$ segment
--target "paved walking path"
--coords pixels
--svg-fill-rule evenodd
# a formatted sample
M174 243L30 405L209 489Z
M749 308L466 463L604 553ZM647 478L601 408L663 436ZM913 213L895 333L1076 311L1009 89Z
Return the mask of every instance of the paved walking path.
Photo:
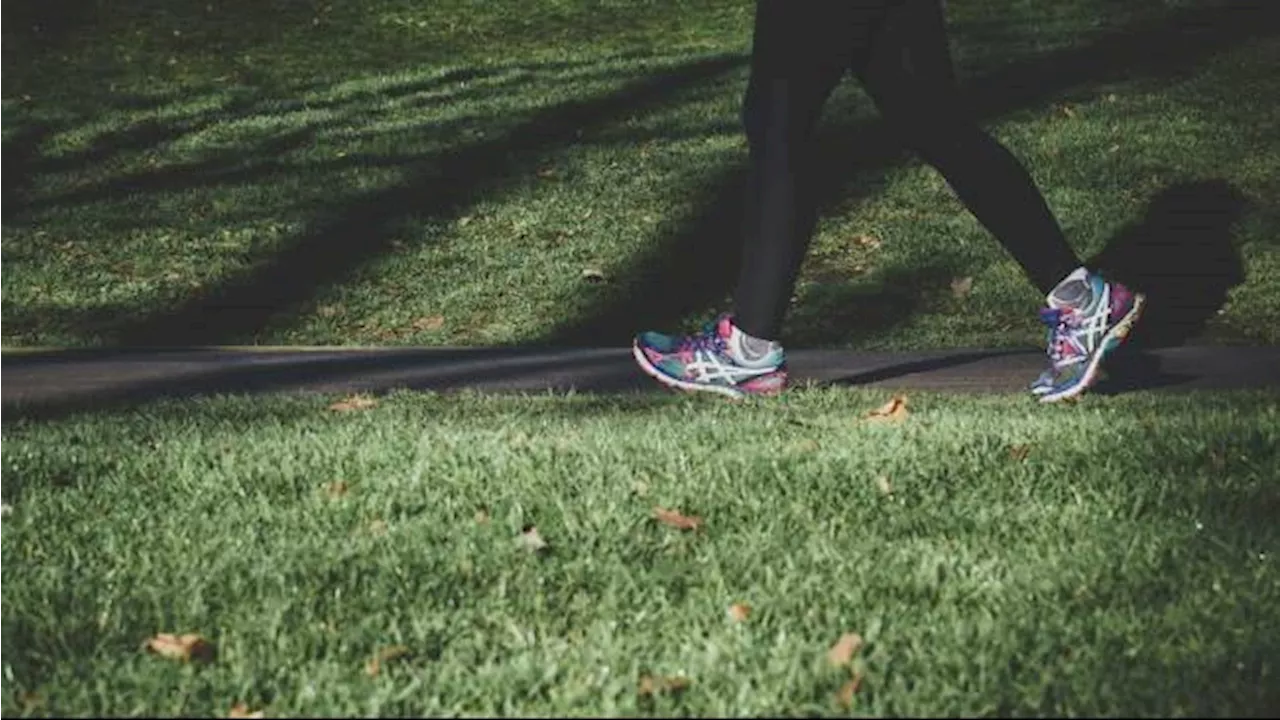
M570 390L602 392L664 391L635 367L628 348L562 349L510 348L198 348L170 350L5 351L0 357L3 409L25 415L137 402L154 397L236 392L375 392L403 388L445 390L525 391ZM1028 350L958 350L898 353L839 350L801 350L788 352L792 376L796 382L989 393L1022 391L1044 365L1042 351ZM1134 353L1110 363L1110 375L1094 392L1111 393L1137 389L1179 390L1194 389L1280 388L1280 347L1185 346Z

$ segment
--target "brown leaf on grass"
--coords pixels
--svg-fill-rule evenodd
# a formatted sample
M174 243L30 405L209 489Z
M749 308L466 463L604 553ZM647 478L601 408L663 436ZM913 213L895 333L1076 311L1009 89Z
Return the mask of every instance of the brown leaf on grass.
M432 331L441 329L445 323L445 318L441 315L432 315L419 318L412 323L413 329L420 331Z
M370 677L376 677L381 671L383 667L393 662L404 658L410 654L410 650L407 646L401 645L393 645L381 648L365 663L365 673Z
M877 249L881 244L881 240L873 236L864 234L854 237L852 241L853 244L870 249Z
M1209 454L1209 459L1211 467L1216 471L1221 471L1225 470L1227 463L1227 456L1225 450L1219 447L1211 450Z
M880 407L868 413L864 419L875 422L900 422L905 420L909 414L907 407L907 397L903 395L896 395Z
M538 552L546 549L550 546L541 536L536 527L530 524L518 537L516 542L522 547L533 552Z
M349 487L345 481L334 481L326 484L323 488L324 493L331 499L336 499L345 496L349 491Z
M238 702L230 709L227 715L228 718L238 718L242 719L259 718L263 718L265 713L261 710L251 711L247 705L242 702Z
M336 402L328 406L330 410L342 412L370 409L378 405L378 400L363 394L354 394Z
M490 515L487 507L482 506L476 509L474 516L474 522L481 525L489 523Z
M679 694L688 688L692 684L690 679L680 676L656 676L645 674L640 677L638 685L638 694L644 697L651 697L661 693Z
M680 530L696 530L702 525L703 521L701 517L695 516L687 516L676 510L672 510L660 507L654 507L654 518L661 523Z
M859 651L863 644L863 639L857 632L847 632L841 636L833 646L827 651L827 659L832 666L842 667L848 665L855 654Z
M40 694L33 691L23 691L17 697L18 703L24 712L32 712L43 707L45 702L43 697Z
M161 657L182 662L198 661L203 662L210 662L216 657L216 650L213 644L206 640L198 634L190 633L179 635L168 633L160 633L144 641L144 649Z
M852 677L843 684L836 695L837 703L843 708L847 710L852 706L854 697L859 690L862 682L862 675L859 673L854 673Z
M730 605L727 611L728 617L735 622L744 622L749 616L751 612L750 605L743 603L735 603Z
M876 477L876 485L880 492L885 495L890 495L894 492L889 477L884 475L883 475Z
M972 289L973 281L972 277L967 276L965 277L958 277L951 280L950 287L953 296L963 299L969 295Z
M1008 452L1011 459L1019 462L1024 461L1028 456L1031 449L1030 445L1026 444L1019 444L1010 446Z

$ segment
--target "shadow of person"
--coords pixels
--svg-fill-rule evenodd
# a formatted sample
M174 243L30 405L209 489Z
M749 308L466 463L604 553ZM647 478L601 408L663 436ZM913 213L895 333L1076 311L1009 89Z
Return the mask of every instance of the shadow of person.
M1160 192L1150 203L1143 219L1122 229L1087 265L1108 277L1146 295L1147 303L1142 319L1135 328L1128 347L1136 349L1182 345L1200 336L1209 320L1224 306L1229 290L1244 280L1243 262L1232 240L1233 228L1249 205L1244 195L1223 179L1175 184Z

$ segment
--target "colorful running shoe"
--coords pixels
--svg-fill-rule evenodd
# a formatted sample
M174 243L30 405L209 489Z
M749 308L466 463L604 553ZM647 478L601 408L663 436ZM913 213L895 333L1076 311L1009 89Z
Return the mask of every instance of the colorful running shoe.
M743 334L733 324L730 316L723 315L699 332L688 336L671 336L653 332L645 332L636 337L633 346L633 353L640 368L666 386L688 391L707 391L735 398L751 395L773 395L782 391L786 382L785 356L781 347L776 344L758 360L745 360L741 351Z
M1052 402L1076 398L1094 383L1104 357L1122 344L1140 316L1145 302L1144 296L1116 283L1105 282L1099 275L1081 270L1068 277L1059 288L1073 281L1083 283L1087 290L1083 295L1086 301L1076 304L1063 301L1056 290L1048 296L1048 307L1041 311L1041 319L1048 327L1048 354L1051 366L1031 385L1031 392L1043 402Z

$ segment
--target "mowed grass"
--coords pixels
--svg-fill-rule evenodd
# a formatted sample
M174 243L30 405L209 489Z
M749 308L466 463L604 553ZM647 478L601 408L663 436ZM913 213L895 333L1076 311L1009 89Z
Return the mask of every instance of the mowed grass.
M392 394L363 410L327 410L334 397L219 398L149 404L125 415L102 411L46 423L11 421L4 429L3 636L4 715L224 715L237 702L269 715L764 715L768 714L1254 716L1280 711L1280 531L1279 526L1280 404L1273 392L1092 397L1077 406L1046 409L1022 398L911 394L905 422L881 425L861 418L889 396L869 389L800 390L777 401L736 404L673 396L515 396ZM199 633L217 646L216 660L186 665L146 654L140 644L158 632ZM865 640L849 667L831 667L826 652L847 631ZM683 532L652 519L657 506L702 518L700 529ZM642 694L645 676L688 684L681 692ZM370 677L365 665L381 648L408 649ZM517 541L531 525L550 546L538 554ZM855 674L862 680L846 710L838 691ZM728 617L734 603L751 607L744 622Z
M514 396L395 394L362 411L329 411L330 397L233 397L158 403L43 422L8 419L3 427L3 715L225 715L237 702L271 715L454 714L1270 715L1280 711L1280 585L1277 581L1277 400L1274 393L1131 395L1047 410L1022 398L913 395L903 425L861 422L883 392L807 389L770 403L730 404L664 396ZM623 342L642 326L688 326L725 307L745 149L738 121L751 22L749 2L691 2L132 2L126 5L55 0L5 6L2 342L6 347L244 343L477 345ZM1256 343L1279 340L1277 66L1275 11L1200 13L1206 2L951 3L958 70L981 120L1028 164L1082 256L1106 251L1155 288L1149 318L1170 338ZM823 122L822 219L795 298L788 344L901 348L1037 344L1036 293L934 173L894 146L856 85L839 88ZM213 663L178 664L141 651L142 642L159 633L200 633L217 647ZM830 667L826 651L848 631L865 640L849 667ZM654 520L658 506L701 517L701 528L685 532ZM409 651L368 674L369 658L398 645ZM535 553L517 539L532 526L550 547ZM855 676L861 683L845 707L839 692ZM647 695L644 683L688 686Z
M198 2L21 5L5 28L2 340L7 347L244 343L476 345L543 343L615 344L646 327L688 327L725 308L736 263L738 176L747 155L738 119L751 31L751 4L713 0L694 2L414 3L368 0L330 4ZM950 16L960 76L979 119L1027 163L1082 257L1117 248L1141 284L1153 284L1153 308L1171 308L1172 338L1248 343L1280 342L1280 256L1277 247L1280 148L1273 121L1280 92L1277 13L1265 3L1209 11L1210 2L1060 2L1049 8L1013 0L952 4ZM1008 256L961 206L937 174L895 146L852 80L836 91L823 122L822 221L797 291L786 340L789 344L891 348L1030 345L1039 342L1038 295ZM952 280L972 278L968 295L951 293ZM1145 242L1128 242L1133 227L1145 231Z

